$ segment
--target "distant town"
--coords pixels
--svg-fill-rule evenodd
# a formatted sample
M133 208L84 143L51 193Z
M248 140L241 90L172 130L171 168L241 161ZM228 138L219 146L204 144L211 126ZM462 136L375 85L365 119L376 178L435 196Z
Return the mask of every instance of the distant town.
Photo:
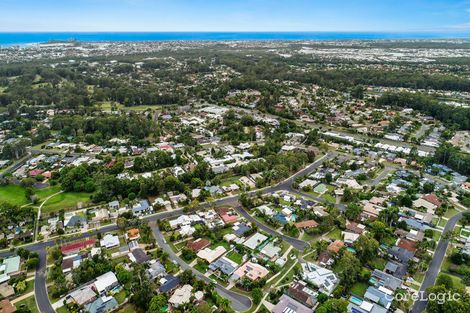
M224 41L52 42L0 48L0 312L91 312L233 312L318 313L465 312L470 304L470 40L339 40L335 41ZM460 299L443 304L436 299L424 299L418 295L437 293L458 294Z

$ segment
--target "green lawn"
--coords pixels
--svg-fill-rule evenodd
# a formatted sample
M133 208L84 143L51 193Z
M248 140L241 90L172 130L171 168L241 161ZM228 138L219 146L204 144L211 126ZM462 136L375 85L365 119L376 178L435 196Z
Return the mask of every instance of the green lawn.
M60 191L61 189L60 185L54 185L56 186L52 186L42 189L35 189L35 193L37 197L41 200L46 200L44 199Z
M447 222L447 220L446 220L442 218L441 218L438 224L438 226L445 227L445 226Z
M340 240L342 239L341 230L337 228L335 228L335 229L331 231L326 235L330 238L334 240Z
M304 232L301 238L301 240L309 242L318 240L319 236L320 235L313 235L309 234L306 232Z
M379 257L374 257L376 258L373 258L367 262L371 267L371 268L375 268L381 270L383 270L385 267L387 261Z
M446 273L445 275L447 275L451 278L453 282L453 286L456 288L461 289L465 289L465 285L461 282L461 278L457 277L457 276Z
M26 198L26 195L25 188L21 186L17 185L6 185L4 186L0 186L0 199L3 201L8 202L12 204L19 205L24 205L31 202Z
M369 285L363 282L356 282L356 283L352 285L350 292L355 295L361 297L363 297Z
M425 273L416 272L413 276L413 278L415 281L422 282L424 279Z
M205 273L206 273L208 269L208 265L205 263L201 263L203 262L196 264L194 267L196 270L204 274Z
M137 312L137 311L133 305L131 304L128 304L124 305L121 309L116 312L120 313L132 313Z
M238 180L242 177L240 176L234 176L226 178L225 178L221 180L220 186L228 186L232 184L235 184L240 181Z
M238 264L241 264L243 256L235 251L232 251L228 253L226 257L231 260Z
M210 247L211 249L215 249L216 247L221 246L226 247L224 248L228 251L230 248L230 244L224 241L219 241L221 242L216 242L212 243Z
M18 310L20 307L24 307L28 308L31 312L32 313L39 313L34 296L31 296L27 298L16 303L15 305Z
M56 195L48 200L44 205L42 209L43 213L47 213L60 210L61 209L73 208L77 206L77 204L81 202L84 206L90 201L90 197L91 193L64 192L60 194Z
M331 203L335 203L336 202L336 198L333 196L327 193L326 193L322 195L322 198Z
M458 211L454 208L452 206L452 208L447 210L444 215L445 217L449 218L457 214L458 213L460 212Z
M126 297L126 292L124 289L122 290L116 294L114 296L119 304L123 303L125 301Z

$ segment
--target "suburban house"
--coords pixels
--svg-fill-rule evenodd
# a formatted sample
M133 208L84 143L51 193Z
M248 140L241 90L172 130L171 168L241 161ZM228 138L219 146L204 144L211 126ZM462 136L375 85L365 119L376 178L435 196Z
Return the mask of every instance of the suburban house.
M78 253L81 250L89 248L95 245L96 241L95 239L87 239L89 240L85 240L65 245L61 246L61 250L62 254L66 255Z
M100 241L100 246L109 249L109 248L118 247L120 244L119 237L114 235L108 234L107 233Z
M192 293L192 286L187 284L175 290L173 294L168 301L172 306L177 307L182 304L189 303Z
M110 290L114 287L118 285L119 283L116 276L113 272L110 271L102 275L97 277L93 284L93 287L95 291L99 294L101 294Z
M210 264L216 260L220 257L227 251L225 247L221 246L217 246L215 249L205 248L199 251L197 254L198 257L206 261Z
M304 280L311 283L317 287L320 291L325 293L329 295L334 289L339 281L339 280L334 272L328 269L324 268L312 263L307 262L302 264L303 275L302 275Z
M280 299L278 303L276 304L272 310L273 313L313 313L314 311L301 303L293 299L287 295L283 294Z
M268 275L269 271L266 268L259 264L248 261L241 266L236 270L232 276L232 280L237 280L246 277L253 281L255 281L259 279L261 279Z

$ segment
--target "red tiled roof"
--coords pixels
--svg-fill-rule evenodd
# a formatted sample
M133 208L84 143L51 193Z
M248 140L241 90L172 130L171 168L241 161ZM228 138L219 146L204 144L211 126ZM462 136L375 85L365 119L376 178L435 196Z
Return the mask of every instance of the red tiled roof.
M438 207L439 207L443 204L441 202L435 194L428 194L421 198L437 206Z
M210 241L205 239L201 239L201 238L194 241L188 243L188 248L189 248L195 252L197 252L200 250L205 248L210 245Z
M411 252L416 252L417 248L416 247L416 243L410 240L405 239L401 239L398 243L397 246L401 248L405 249Z
M363 228L359 227L359 224L355 222L351 222L347 221L346 224L346 229L351 231L357 234L361 234L366 230Z
M344 246L344 242L340 240L337 240L333 242L328 246L327 250L333 253L338 253Z
M35 170L31 170L29 173L30 176L36 176L41 174L45 171L41 169L33 169Z
M299 229L310 228L317 227L318 225L318 223L314 220L306 220L308 221L303 221L295 223L295 226Z
M90 240L86 240L69 244L61 246L61 252L64 254L69 254L75 252L80 251L80 250L95 244L96 240L97 239L88 239Z
M237 221L238 220L238 216L235 214L236 215L232 215L228 214L233 210L229 208L221 208L217 210L217 211L219 215L225 223L232 223Z
M15 306L12 304L11 303L8 299L5 299L1 301L1 312L4 313L11 313L16 311L17 310Z

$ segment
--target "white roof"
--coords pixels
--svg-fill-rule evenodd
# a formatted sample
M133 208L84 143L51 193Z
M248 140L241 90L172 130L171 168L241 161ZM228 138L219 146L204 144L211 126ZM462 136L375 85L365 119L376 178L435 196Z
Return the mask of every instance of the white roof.
M114 273L110 271L96 278L94 285L97 291L100 293L108 288L114 284L118 283L117 277Z
M180 288L176 289L174 293L170 299L169 298L169 303L173 304L173 305L177 306L181 304L188 303L190 300L191 296L192 286L190 285L185 285Z
M118 236L110 235L112 234L108 234L103 237L104 238L100 241L100 245L108 248L111 247L119 246L120 245L119 238Z
M247 247L253 250L259 245L269 238L268 237L260 233L256 233L245 241L244 244Z
M214 249L206 248L199 251L197 254L198 257L205 260L209 263L211 263L218 259L220 257L226 252L226 248L222 246L218 246Z

